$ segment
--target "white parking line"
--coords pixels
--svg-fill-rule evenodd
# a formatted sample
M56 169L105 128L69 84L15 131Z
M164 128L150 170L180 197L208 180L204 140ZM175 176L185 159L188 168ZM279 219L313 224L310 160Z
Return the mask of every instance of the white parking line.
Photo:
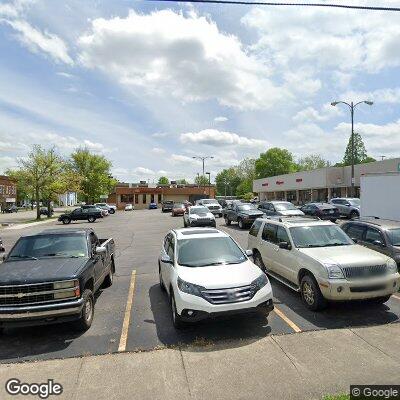
M391 296L397 299L400 300L400 296L395 294L394 294Z
M282 319L297 333L302 332L302 330L292 321L280 310L275 306L274 309L275 313Z
M130 320L131 311L133 302L136 276L136 270L132 270L131 278L126 307L123 324L120 340L118 350L120 353L126 350L127 339L128 335Z

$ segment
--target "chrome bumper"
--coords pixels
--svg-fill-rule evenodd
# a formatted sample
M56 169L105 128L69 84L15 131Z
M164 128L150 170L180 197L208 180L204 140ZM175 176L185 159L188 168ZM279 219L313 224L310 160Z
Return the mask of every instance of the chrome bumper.
M80 299L66 302L63 303L49 304L37 306L13 307L0 307L0 321L14 320L18 320L38 318L49 318L62 316L67 315L79 314L82 310L84 301L81 297Z

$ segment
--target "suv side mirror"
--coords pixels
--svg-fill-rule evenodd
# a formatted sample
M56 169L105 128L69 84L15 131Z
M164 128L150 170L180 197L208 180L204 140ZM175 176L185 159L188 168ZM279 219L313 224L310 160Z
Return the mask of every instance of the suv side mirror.
M373 243L373 245L381 247L385 247L385 245L382 241L378 240L374 240Z
M163 255L161 258L161 262L168 264L173 264L173 262L169 256L167 255Z
M2 246L0 246L0 252L4 253L5 252L5 248Z
M95 254L102 255L100 254L105 254L107 250L106 249L105 247L99 246L97 248L96 246L95 253Z
M350 238L352 239L354 243L358 243L358 239L356 238Z
M286 242L280 242L279 244L279 248L289 250L291 250L292 247L290 243Z

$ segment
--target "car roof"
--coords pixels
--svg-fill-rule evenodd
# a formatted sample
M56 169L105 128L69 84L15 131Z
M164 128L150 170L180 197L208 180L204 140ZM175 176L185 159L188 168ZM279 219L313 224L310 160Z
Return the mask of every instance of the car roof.
M329 226L336 225L330 221L322 220L316 218L304 216L289 216L287 217L283 216L269 217L257 218L257 220L268 223L271 223L287 227L300 226L316 226L325 225Z
M61 234L78 234L85 235L91 232L93 232L93 228L64 228L66 229L59 228L55 228L53 229L46 229L40 232L26 235L23 235L23 237L36 236L47 235L52 234L56 235Z
M176 234L177 240L188 239L206 238L223 237L230 237L227 233L214 228L204 228L201 227L197 228L183 228L172 230Z
M333 208L335 207L331 204L324 202L309 202L311 203L307 203L307 205L314 205L320 208Z
M345 224L352 223L359 223L369 225L378 226L384 229L399 228L400 228L400 221L393 220L387 219L383 219L376 217L361 217L361 218L350 221Z

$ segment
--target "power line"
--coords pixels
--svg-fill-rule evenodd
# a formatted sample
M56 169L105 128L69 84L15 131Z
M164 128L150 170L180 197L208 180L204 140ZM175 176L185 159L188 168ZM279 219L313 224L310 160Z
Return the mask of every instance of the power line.
M367 6L352 5L340 4L318 3L297 3L275 2L248 1L233 0L146 0L149 1L170 2L191 3L201 3L222 4L245 5L273 6L288 6L311 7L319 7L349 9L359 10L376 11L383 11L400 12L400 7Z

